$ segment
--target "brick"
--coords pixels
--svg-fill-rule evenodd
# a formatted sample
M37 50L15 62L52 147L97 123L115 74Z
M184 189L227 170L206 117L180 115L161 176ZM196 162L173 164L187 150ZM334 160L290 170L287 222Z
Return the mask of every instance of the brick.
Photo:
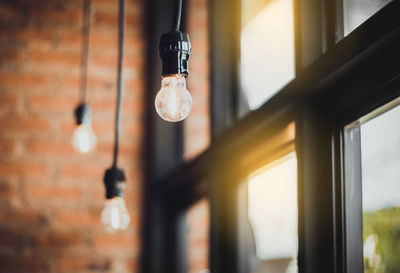
M117 49L117 43L118 45L117 36L118 38L117 33L108 33L93 31L90 38L91 43L96 45L96 47L98 47L103 48L101 47L113 48ZM117 55L117 54L114 50L114 54Z
M10 237L10 232L11 231L2 229L0 232L0 245L4 247L5 246L12 246L16 244L16 243L13 237L11 235ZM0 265L1 263L1 256L0 258Z
M45 86L49 85L53 83L53 79L47 75L35 74L17 73L0 71L0 81L3 87L4 86L16 87L25 88L29 88L36 87Z
M112 13L101 11L97 11L94 17L94 25L97 26L105 26L113 28L117 28L118 26L118 13ZM142 17L135 14L129 15L131 14L126 14L126 23L128 26L135 25L140 25L143 21Z
M81 53L79 52L72 52L56 51L52 50L54 51L46 51L42 52L38 51L32 52L27 56L28 61L35 64L40 65L49 65L54 66L63 65L67 65L71 66L80 67L81 63Z
M12 131L21 132L42 132L50 129L50 127L49 120L44 118L30 117L0 117L0 127L7 131L7 132Z
M18 63L22 62L25 54L21 51L14 49L4 49L0 48L0 60L2 61L2 65L4 65L4 63L12 63L10 62Z
M27 144L27 150L32 153L35 154L39 154L44 155L42 154L51 155L63 155L68 156L75 155L76 153L72 146L71 141L64 142L49 140L41 140L35 139L37 140L32 141Z
M61 257L58 261L58 267L64 270L82 270L82 269L99 271L101 272L105 270L109 270L111 266L111 265L110 261L106 260L101 260L100 261L98 257L88 257L84 256L86 257Z
M139 264L136 260L128 259L126 262L126 267L129 271L130 272L138 272L139 268Z
M68 199L79 200L83 195L83 190L78 188L68 187L52 184L35 184L31 183L26 186L26 193L28 197L32 198L36 198L55 199Z
M121 147L119 147L119 154L122 156L136 156L140 155L141 149L142 147L139 145L129 145L121 143ZM99 153L110 154L112 153L114 146L114 144L112 143L100 143L96 148L96 149Z
M18 143L16 141L8 139L3 139L5 140L0 140L0 155L3 155L8 156L17 154L18 147Z
M82 234L78 232L72 232L50 231L48 232L42 232L38 233L35 237L35 243L40 246L52 247L56 247L57 248L80 244L84 243L84 234Z
M105 168L104 166L98 166L98 165L93 163L93 164L88 163L84 164L74 163L65 163L62 167L60 174L62 176L72 177L76 177L95 178L102 179Z
M94 239L95 243L98 248L113 248L111 249L120 248L137 248L139 244L138 236L135 234L128 234L125 230L125 232L121 231L123 232L118 232L110 234L110 233L99 234L94 237Z
M0 176L16 176L39 177L46 177L48 173L48 169L46 165L42 163L38 163L26 161L8 161L8 160L5 162L0 162Z
M122 105L122 113L125 114L130 114L139 113L143 111L144 111L144 103L143 103L135 98L127 99L126 97ZM102 99L98 99L93 101L92 105L95 112L106 112L113 113L115 112L116 102L113 100L108 99L110 98L106 98Z
M57 215L58 220L61 224L71 226L79 226L81 227L88 226L96 224L100 224L100 211L96 214L87 211L79 210L75 210L77 209L73 210L66 210L60 211Z
M0 111L3 111L8 108L8 109L11 108L16 107L17 101L17 97L15 94L1 93L0 94Z
M30 14L31 22L32 24L41 25L45 25L56 26L61 25L64 27L80 27L82 24L82 13L80 10L66 9L61 9L61 10L49 8L47 9L35 9L31 10Z
M24 257L22 260L21 257L15 256L13 256L15 257L2 255L1 257L0 255L0 261L1 269L5 271L2 272L13 273L38 272L46 272L48 271L49 267L47 263L47 259Z
M111 92L116 88L115 81L115 77L108 75L103 76L95 75L90 74L88 78L88 96L90 99L90 94L99 92L99 89L103 90L107 90L107 93L114 95L115 93ZM79 74L74 75L68 74L63 77L58 79L57 80L57 84L64 89L69 90L75 94L79 94L80 87L81 81L81 75Z
M45 218L42 214L37 211L34 211L30 209L25 209L22 211L9 210L5 211L0 211L0 222L6 223L4 222L13 223L20 223L24 224L29 225L39 224L43 222Z
M4 3L4 2L0 4L0 18L2 18L2 21L11 21L23 15L22 11L20 10L15 6L14 6L10 3Z
M113 120L105 121L101 121L95 120L92 122L93 130L98 134L113 134L114 122Z
M78 96L71 96L49 95L41 95L31 96L28 102L29 107L33 110L39 112L49 112L47 111L56 112L63 112L61 113L69 112L73 113L74 110L78 103Z
M0 181L0 197L5 198L7 198L16 194L16 192L15 185L8 181ZM1 210L0 212L1 214Z
M68 48L75 48L80 49L82 45L82 35L81 31L77 30L78 31L68 31L61 33L58 39L58 43L68 45Z
M92 260L85 257L76 257L72 258L62 257L58 262L58 267L64 270L72 270L89 269L91 268Z

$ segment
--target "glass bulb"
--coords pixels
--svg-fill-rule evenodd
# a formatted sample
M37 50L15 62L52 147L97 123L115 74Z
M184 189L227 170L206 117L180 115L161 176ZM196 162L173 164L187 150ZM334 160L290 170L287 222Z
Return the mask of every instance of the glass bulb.
M106 200L104 209L101 214L101 220L103 224L108 231L125 230L128 226L130 221L130 217L127 208L126 208L124 199L121 197L114 197L114 198Z
M92 151L96 145L97 141L95 135L90 127L84 124L80 124L75 130L74 134L73 135L73 147L77 150L83 153L86 153Z
M192 98L190 94L186 88L186 81L184 75L173 75L169 76L163 77L160 91L158 93L155 100L155 107L157 112L161 118L167 121L173 122L177 122L183 120L190 114L192 106Z

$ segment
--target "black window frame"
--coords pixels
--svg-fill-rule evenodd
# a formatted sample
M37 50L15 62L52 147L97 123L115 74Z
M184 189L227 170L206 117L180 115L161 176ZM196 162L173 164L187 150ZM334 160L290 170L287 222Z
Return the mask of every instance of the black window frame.
M240 11L240 1L210 1L211 72L213 138L210 147L196 158L189 162L178 161L177 165L161 175L154 175L155 162L171 160L171 154L156 151L161 141L153 128L159 126L151 113L147 119L148 135L146 169L145 210L142 271L156 273L185 273L186 247L180 214L197 201L206 196L210 202L211 216L210 241L210 272L247 273L246 258L240 243L240 229L238 219L237 191L244 175L237 168L238 157L244 153L252 153L259 143L268 143L272 136L284 129L290 122L295 122L296 136L294 145L298 161L299 217L299 272L326 272L361 273L358 267L355 272L348 264L362 251L362 245L352 251L347 248L356 238L350 237L349 216L353 207L346 202L345 164L344 127L366 114L400 96L400 65L400 54L396 53L400 45L400 23L397 17L400 12L400 2L394 0L350 34L335 44L336 10L329 1L309 0L305 1L295 0L296 78L261 107L240 120L236 120L238 105L238 76L233 69L225 70L238 62L239 25L231 22L236 22ZM147 17L154 20L154 6L160 16L163 10L162 0L150 0ZM149 31L149 43L156 39L157 31ZM149 94L148 112L152 112L152 98ZM153 67L158 62L153 59L148 66ZM220 41L225 38L228 44Z

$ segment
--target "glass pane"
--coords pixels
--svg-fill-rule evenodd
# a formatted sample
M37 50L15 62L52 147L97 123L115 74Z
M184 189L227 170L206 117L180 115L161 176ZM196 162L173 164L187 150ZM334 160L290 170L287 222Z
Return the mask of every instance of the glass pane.
M361 125L361 152L362 174L362 197L363 219L364 263L364 271L367 273L390 273L397 272L400 268L400 105L366 122Z
M241 43L241 84L243 96L250 110L256 109L294 78L295 74L294 35L294 23L293 0L242 0L242 20Z
M208 200L204 199L195 204L188 210L186 215L188 254L188 273L208 273L209 263L209 229L210 223L209 204Z
M346 36L361 24L387 4L391 0L343 0L343 9L344 31L344 36Z
M261 169L250 176L248 182L248 214L251 226L254 236L256 256L257 260L252 267L252 272L255 273L261 272L266 273L292 273L297 272L298 232L298 217L297 188L297 160L295 154L293 153Z

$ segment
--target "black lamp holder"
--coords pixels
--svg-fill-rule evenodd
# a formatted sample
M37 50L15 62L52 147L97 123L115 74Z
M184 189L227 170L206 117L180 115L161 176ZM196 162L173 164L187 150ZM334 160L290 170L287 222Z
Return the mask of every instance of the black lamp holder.
M124 198L124 193L126 182L125 175L122 169L120 169L114 166L112 166L112 167L106 170L104 177L104 182L106 190L106 199L111 199L115 197L120 197Z
M182 0L176 0L176 10L174 18L173 26L172 30L166 33L162 34L160 41L159 48L159 52L162 62L162 76L165 76L177 74L184 75L185 77L189 75L189 59L192 51L189 36L188 34L181 31L180 30L182 7Z
M91 124L91 119L92 111L90 107L84 103L80 103L75 110L75 114L76 122L77 125L86 124L84 125L90 126Z

